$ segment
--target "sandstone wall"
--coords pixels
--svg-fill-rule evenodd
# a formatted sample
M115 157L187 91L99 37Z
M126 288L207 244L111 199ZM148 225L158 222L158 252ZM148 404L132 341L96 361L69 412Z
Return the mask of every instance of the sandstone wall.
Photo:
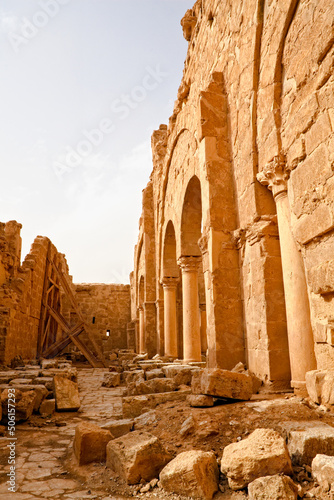
M128 324L131 320L131 308L130 285L102 284L87 284L75 284L76 297L83 315L85 321L94 335L101 343L104 354L106 354L113 349L118 348L123 349L127 348L127 328ZM109 329L110 335L105 335Z
M15 356L20 356L25 360L35 359L37 355L37 347L38 333L47 254L49 249L51 259L57 257L63 261L63 269L69 271L63 254L59 254L57 250L47 237L38 236L35 240L29 253L21 264L21 240L20 233L21 225L14 221L4 224L0 223L0 362L8 365Z
M306 279L307 294L318 367L333 366L334 229L333 152L334 47L333 26L334 3L330 0L312 2L305 0L249 0L242 2L221 2L217 0L196 1L182 20L184 35L189 44L182 80L169 125L163 125L152 135L153 169L148 189L153 189L152 209L144 205L145 216L153 218L157 349L163 349L163 294L161 284L164 273L164 252L171 224L175 234L175 260L184 255L198 255L198 244L202 258L200 273L204 276L207 317L208 365L230 368L238 361L246 361L250 369L264 380L282 387L290 380L291 349L289 342L282 269L281 239L273 194L257 174L282 171L282 179L273 181L276 187L279 182L286 183L289 203L289 224ZM138 258L138 249L147 231L142 218L135 262L134 281L152 271L147 262ZM189 198L189 189L195 178L199 181L200 193ZM185 217L190 203L192 227L185 224ZM197 225L202 233L199 242L196 230ZM305 332L299 332L301 347ZM198 196L197 209L193 202Z

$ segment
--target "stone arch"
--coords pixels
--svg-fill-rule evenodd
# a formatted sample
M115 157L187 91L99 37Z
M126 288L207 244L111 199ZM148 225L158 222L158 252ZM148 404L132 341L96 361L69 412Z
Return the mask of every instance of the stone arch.
M181 222L181 255L190 256L201 256L201 252L198 243L202 233L202 206L201 185L200 181L195 174L189 181L185 194L182 211Z
M163 250L162 273L162 277L165 278L169 277L178 278L179 276L179 269L177 264L176 253L176 239L174 226L171 220L167 224L165 232Z

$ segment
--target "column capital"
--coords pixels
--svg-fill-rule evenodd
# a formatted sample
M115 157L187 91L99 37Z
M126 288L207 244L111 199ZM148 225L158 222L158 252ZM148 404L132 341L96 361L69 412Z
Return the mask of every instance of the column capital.
M286 160L284 155L277 155L266 165L262 172L257 174L257 180L262 184L267 186L272 192L275 199L277 195L282 193L287 192L287 183L289 176L289 174L286 168Z
M172 289L177 287L179 280L179 278L177 277L164 277L161 281L161 283L164 289Z
M144 307L145 306L142 305L138 306L138 311L144 311Z
M181 267L182 272L197 272L202 260L200 256L182 256L177 260L177 264Z

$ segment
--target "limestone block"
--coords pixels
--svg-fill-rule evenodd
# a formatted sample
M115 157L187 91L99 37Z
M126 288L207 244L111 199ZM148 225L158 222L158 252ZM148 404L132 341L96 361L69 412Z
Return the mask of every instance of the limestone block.
M195 367L191 367L188 365L169 365L162 368L167 378L172 378L177 385L191 385L192 380L194 373L199 371L199 369Z
M313 292L317 294L321 294L332 293L334 290L334 260L329 260L322 263L318 266L311 268L308 275L308 280L311 288Z
M110 388L119 386L121 382L121 378L120 373L109 372L104 374L104 377L102 382L102 386L105 387Z
M221 472L227 476L229 485L231 489L236 490L244 488L251 482L258 478L265 476L283 473L283 474L292 475L292 467L291 462L287 448L283 438L273 429L257 429L247 438L237 443L233 443L225 447L221 462Z
M313 370L306 373L306 377L305 378L306 382L306 386L308 394L311 400L319 405L321 403L321 399L322 389L325 377L326 372L323 370Z
M13 378L17 378L17 372L15 371L0 371L0 384L8 384Z
M331 230L334 226L334 218L333 213L330 206L328 206L325 202L321 202L315 209L311 214L303 214L297 221L294 225L293 230L295 237L299 243L303 244L307 243L316 237L321 235Z
M109 441L113 439L113 436L109 430L103 429L97 425L87 422L81 422L76 428L74 442L74 452L80 466L81 465L93 462L104 462L106 459L106 447Z
M132 419L122 419L120 420L112 420L108 422L101 426L104 429L106 429L110 431L115 438L117 438L126 434L131 431L132 431L134 424L134 420Z
M193 407L212 407L214 404L214 399L212 396L200 395L196 395L192 394L187 397L187 402Z
M199 385L197 376L192 387L192 393L209 395L218 397L242 400L249 400L253 392L253 384L252 377L243 373L232 372L227 370L217 369L204 369L201 374L200 379L200 385ZM200 386L200 390L198 393L199 388Z
M145 374L144 370L137 370L133 371L125 371L121 373L121 381L124 383L128 384L134 382L144 381Z
M128 385L128 395L137 395L146 394L159 393L170 392L176 390L177 386L172 379L165 379L156 378L146 381L132 383Z
M28 384L32 384L32 379L16 378L14 379L12 379L9 383L9 385L17 385L24 384L24 385Z
M41 366L42 370L46 370L52 368L58 368L58 360L56 359L43 359L41 363Z
M34 380L34 384L38 384L43 385L50 391L53 391L53 377L38 377Z
M34 411L38 411L39 407L42 402L46 397L48 395L48 391L43 385L39 385L19 384L18 384L10 386L13 388L17 391L18 390L22 392L27 392L34 391L34 392L36 396L34 403Z
M334 456L330 456L322 454L317 454L313 460L311 465L313 478L318 482L320 486L325 486L334 484Z
M141 429L147 425L151 425L156 423L158 422L157 417L156 411L155 410L151 410L147 412L146 412L139 416L134 419L134 426L135 430L137 430Z
M23 392L18 389L15 389L15 421L17 422L29 419L32 414L34 409L34 405L36 397L36 393L33 391L29 391ZM9 389L5 389L1 394L1 398L2 414L3 417L8 415L8 407L9 399L12 399L12 394Z
M55 403L55 399L45 399L41 404L39 408L39 413L43 416L50 416L55 412L55 408L56 404Z
M288 440L288 449L293 463L299 465L310 465L314 457L318 454L334 455L334 428L326 424L322 423L317 424L313 422L292 422L284 424L284 426Z
M62 411L66 410L77 411L80 407L80 399L79 394L78 387L77 383L62 376L56 375L54 378L54 391L56 402L56 406L58 411Z
M290 477L282 475L274 475L259 478L255 480L248 485L248 490L249 500L297 500L298 496L298 487L292 480Z
M334 371L327 370L324 378L321 393L321 403L324 404L328 404L333 405L334 403Z
M150 380L156 378L164 378L165 376L165 375L162 369L152 369L154 370L149 370L145 372L145 378L146 380Z
M219 472L216 458L213 452L206 452L195 450L181 453L164 467L160 474L160 481L163 488L167 491L178 495L185 496L195 499L211 500L218 489Z
M169 401L176 401L185 400L190 391L179 391L156 394L123 397L123 418L135 418L143 413L155 408L159 404Z
M128 484L138 484L142 479L147 482L157 477L165 465L169 462L171 458L167 453L158 438L150 434L139 431L135 431L109 442L107 446L107 467L109 467L127 481Z

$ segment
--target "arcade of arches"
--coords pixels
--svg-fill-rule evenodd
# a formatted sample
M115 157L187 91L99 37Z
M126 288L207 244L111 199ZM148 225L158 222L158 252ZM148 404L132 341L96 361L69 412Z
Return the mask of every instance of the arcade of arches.
M181 23L189 46L182 80L169 124L160 126L152 135L153 169L149 182L143 193L143 206L138 243L135 249L135 267L131 277L132 319L136 332L136 346L139 351L199 362L205 354L208 367L232 368L241 361L271 388L304 387L306 371L317 368L334 368L334 245L334 182L333 167L334 121L333 32L330 19L334 19L334 5L328 1L310 2L294 0L267 2L223 2L207 0L197 2L186 14Z

